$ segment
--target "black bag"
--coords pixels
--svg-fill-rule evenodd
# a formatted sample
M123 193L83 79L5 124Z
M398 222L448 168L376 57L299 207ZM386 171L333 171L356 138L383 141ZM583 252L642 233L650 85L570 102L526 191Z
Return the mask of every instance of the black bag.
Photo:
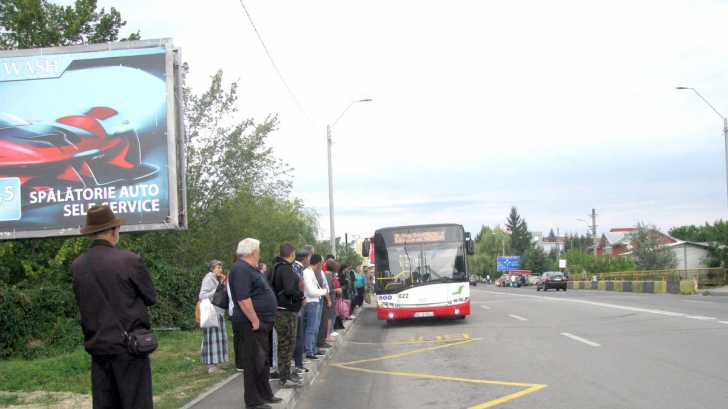
M217 287L216 291L211 301L214 306L227 310L229 307L229 298L225 284L219 283Z
M155 351L158 347L158 342L154 330L150 329L138 329L127 334L127 345L129 353L133 355L142 356L147 355Z

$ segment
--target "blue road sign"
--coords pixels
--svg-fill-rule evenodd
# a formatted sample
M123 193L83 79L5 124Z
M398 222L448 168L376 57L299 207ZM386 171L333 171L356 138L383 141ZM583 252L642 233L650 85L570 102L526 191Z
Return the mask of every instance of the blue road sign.
M520 269L521 256L497 256L497 271L501 271L516 270Z

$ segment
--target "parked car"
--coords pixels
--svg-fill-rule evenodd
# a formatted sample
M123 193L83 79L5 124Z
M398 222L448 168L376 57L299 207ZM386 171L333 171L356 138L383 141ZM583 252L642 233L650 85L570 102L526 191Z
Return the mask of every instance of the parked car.
M530 275L528 279L528 285L536 285L538 282L540 278L540 276L536 275Z
M477 276L475 275L470 275L469 280L469 284L472 286L477 286Z
M537 283L537 291L543 290L546 291L551 288L560 289L567 290L567 284L568 280L561 272L555 271L548 271L541 274Z
M497 285L500 287L509 287L510 285L510 275L508 274L503 274L498 280Z

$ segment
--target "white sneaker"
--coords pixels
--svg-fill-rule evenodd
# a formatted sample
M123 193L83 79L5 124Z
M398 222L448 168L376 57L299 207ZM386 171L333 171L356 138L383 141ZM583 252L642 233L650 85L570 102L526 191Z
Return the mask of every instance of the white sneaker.
M338 334L340 333L333 331L335 332L331 332L330 335L331 336L335 337L340 335Z

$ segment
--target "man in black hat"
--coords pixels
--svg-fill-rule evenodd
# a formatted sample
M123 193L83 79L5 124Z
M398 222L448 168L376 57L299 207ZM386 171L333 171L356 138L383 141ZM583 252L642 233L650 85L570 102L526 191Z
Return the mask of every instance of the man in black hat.
M139 409L153 408L151 367L148 355L140 356L131 355L128 351L123 333L118 326L119 321L127 333L140 328L151 329L147 307L156 304L156 293L151 277L139 255L114 247L119 241L119 229L125 222L124 218L116 217L108 205L92 206L88 211L85 226L80 229L80 233L88 235L92 241L89 251L75 259L70 268L73 279L73 288L80 313L85 348L92 358L91 372L93 408L118 408ZM108 307L100 293L104 294L108 302Z

